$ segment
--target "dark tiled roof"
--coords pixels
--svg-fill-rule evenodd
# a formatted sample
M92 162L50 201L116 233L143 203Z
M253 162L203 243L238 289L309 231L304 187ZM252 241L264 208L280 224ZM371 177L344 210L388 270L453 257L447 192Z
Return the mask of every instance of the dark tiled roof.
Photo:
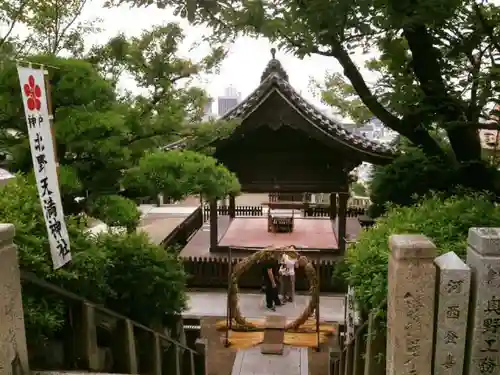
M261 84L244 100L223 116L220 118L225 120L238 119L243 120L252 113L265 99L274 89L294 106L310 123L323 131L333 139L353 149L376 158L389 160L393 158L398 154L398 150L394 145L375 142L365 137L350 130L345 126L328 117L307 101L292 87L288 81L288 76L279 61L275 59L273 54L273 57L268 64L261 78ZM183 147L182 140L163 148L166 150L178 149Z
M390 145L386 145L372 141L367 138L348 130L338 123L323 114L294 90L292 86L277 73L275 72L268 75L258 88L243 101L221 118L228 120L237 118L243 119L253 112L271 90L275 89L294 105L297 109L315 125L336 140L353 148L365 153L374 154L381 157L392 158L397 154L397 149Z

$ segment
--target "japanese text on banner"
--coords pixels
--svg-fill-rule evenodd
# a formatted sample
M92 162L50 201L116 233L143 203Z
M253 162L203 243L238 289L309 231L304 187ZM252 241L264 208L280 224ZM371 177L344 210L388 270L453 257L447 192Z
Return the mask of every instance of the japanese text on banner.
M46 224L54 270L60 268L71 260L69 237L64 217L58 182L57 171L52 134L50 125L43 69L36 69L18 66L18 71L31 151L36 182Z

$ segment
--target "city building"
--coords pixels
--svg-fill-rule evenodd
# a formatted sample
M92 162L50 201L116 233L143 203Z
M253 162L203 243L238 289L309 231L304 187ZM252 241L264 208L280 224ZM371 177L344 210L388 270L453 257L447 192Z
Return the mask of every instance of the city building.
M216 118L216 114L213 111L213 106L214 100L213 98L209 98L207 103L205 105L203 111L203 118L201 118L205 121L208 121L212 119Z
M226 88L223 96L218 96L218 115L223 116L238 104L241 102L241 94L234 87L230 86L231 87Z
M384 144L392 144L398 135L398 133L384 126L382 122L377 118L375 117L359 128L354 124L344 124L344 127L356 134L364 137L372 141ZM372 164L366 163L362 163L355 171L358 177L358 180L362 183L366 183L370 180L373 169Z

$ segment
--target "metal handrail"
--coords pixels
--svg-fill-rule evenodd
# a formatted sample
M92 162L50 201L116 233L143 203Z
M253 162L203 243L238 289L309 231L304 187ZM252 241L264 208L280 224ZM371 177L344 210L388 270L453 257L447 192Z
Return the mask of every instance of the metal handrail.
M159 338L169 342L180 348L187 350L194 354L200 354L195 350L194 350L172 338L167 336L164 334L142 324L132 320L101 305L96 304L74 293L41 279L31 272L21 271L21 278L22 280L33 284L45 289L49 290L66 298L72 300L87 304L91 306L100 312L107 315L120 320L126 320L130 321L132 325L143 330L159 336Z
M360 336L364 329L366 329L368 325L368 320L367 320L355 330L353 337L351 340L347 341L345 346L343 347L342 352L343 352L347 351L347 347L356 341L357 337ZM377 311L377 312L383 309L387 304L387 299L384 299L377 307L376 309L372 310L373 311Z

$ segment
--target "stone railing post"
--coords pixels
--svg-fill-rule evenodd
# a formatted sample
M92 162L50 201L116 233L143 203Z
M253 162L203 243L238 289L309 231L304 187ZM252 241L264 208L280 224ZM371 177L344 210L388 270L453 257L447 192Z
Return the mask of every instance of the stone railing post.
M394 235L389 238L389 246L391 250L388 267L387 326L387 375L427 375L432 374L432 367L434 312L436 269L433 263L436 252L434 244L423 235Z
M437 294L435 332L434 369L433 375L463 375L463 370L466 340L466 336L470 290L471 278L471 269L453 252L449 252L438 257L434 260L438 273Z
M469 310L471 315L469 318L470 326L468 330L469 334L467 341L468 350L465 360L465 375L491 375L500 373L500 228L470 228L468 238L467 263L472 271L471 305Z
M26 374L30 373L28 360L22 299L20 272L17 254L17 248L13 243L15 231L13 224L0 224L0 374L6 374L19 373Z

